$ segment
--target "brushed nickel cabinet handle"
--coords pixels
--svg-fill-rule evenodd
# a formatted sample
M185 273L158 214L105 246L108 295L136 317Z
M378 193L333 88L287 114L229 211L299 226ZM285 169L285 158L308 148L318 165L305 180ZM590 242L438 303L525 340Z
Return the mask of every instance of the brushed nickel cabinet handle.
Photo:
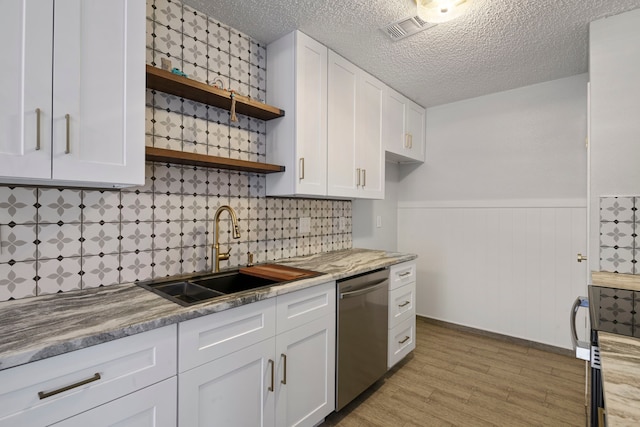
M366 185L366 169L362 169L363 179L362 187L364 188Z
M408 148L409 146L409 139L410 135L409 133L405 133L405 135L404 148Z
M282 353L281 356L284 360L283 367L283 378L281 381L282 384L286 385L287 383L287 358L286 354Z
M274 390L275 375L274 368L274 361L270 359L269 358L268 362L271 366L271 384L269 388L268 387L268 391L273 392Z
M586 256L581 254L582 253L578 253L577 256L577 262L587 261L587 257Z
M41 400L64 392L73 389L87 384L101 379L101 375L99 373L95 373L92 377L78 382L49 392L44 392L42 391L38 392L39 399Z
M408 271L403 273L398 274L399 277L405 277L412 274L410 273L412 272Z
M405 301L404 303L400 304L399 303L399 307L404 307L410 304L410 301Z
M65 154L69 154L70 152L70 115L66 113L65 117L66 123L66 145Z
M413 141L413 135L411 134L409 134L409 147L407 148L412 149L413 143L412 145Z
M402 340L399 341L399 344L403 344L409 340L410 338L409 336L405 336Z
M361 184L361 169L359 168L356 169L357 177L357 186L358 188Z
M305 172L304 168L305 164L304 161L304 157L301 157L299 162L300 164L300 178L298 179L303 180L305 177Z
M36 133L36 150L40 150L41 148L41 112L40 108L36 108L36 128L37 126Z

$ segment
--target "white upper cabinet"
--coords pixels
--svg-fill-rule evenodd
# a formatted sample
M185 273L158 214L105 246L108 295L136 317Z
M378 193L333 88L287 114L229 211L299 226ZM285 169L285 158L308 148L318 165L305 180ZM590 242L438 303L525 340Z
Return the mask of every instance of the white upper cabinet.
M407 163L424 162L426 119L425 109L387 86L384 102L384 113L383 132L386 152L389 160L400 163Z
M327 178L329 195L341 197L356 197L359 189L359 170L357 154L358 145L357 124L358 67L331 51L329 51L328 81L328 162L329 172Z
M327 195L327 48L305 35L296 31L268 45L267 66L270 77L267 81L267 102L285 110L285 117L267 121L267 162L284 165L286 169L284 173L267 175L267 195Z
M384 199L384 164L382 140L382 110L384 87L382 83L340 56L331 51L329 53L328 138L328 195L340 197Z
M0 37L3 41L3 62L0 70L0 180L6 177L50 179L51 175L51 108L52 92L51 79L52 61L51 38L53 31L53 2L49 0L14 0L1 2L0 11Z
M360 188L359 198L384 199L385 163L382 128L383 124L383 106L385 85L381 82L363 71L359 73L357 114L358 150L359 167L361 171Z
M144 66L145 2L141 0L119 0L106 2L98 0L24 0L3 3L0 15L0 32L8 47L8 59L0 72L2 92L10 95L0 101L0 162L11 166L2 168L0 182L116 187L144 184L144 122L145 70Z

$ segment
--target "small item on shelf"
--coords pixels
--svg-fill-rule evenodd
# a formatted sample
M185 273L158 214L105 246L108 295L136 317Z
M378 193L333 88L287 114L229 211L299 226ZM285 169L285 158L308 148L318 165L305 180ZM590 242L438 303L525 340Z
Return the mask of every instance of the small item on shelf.
M178 68L175 67L171 69L171 73L184 77L188 77L186 73L185 73Z
M224 90L224 83L222 79L218 77L213 80L212 85L213 87Z
M163 70L170 71L172 70L172 61L166 58L161 58L161 67Z
M236 115L236 95L234 90L230 90L231 94L230 93L231 99L231 106L230 111L231 115L230 120L231 118L231 122L238 122L238 119Z

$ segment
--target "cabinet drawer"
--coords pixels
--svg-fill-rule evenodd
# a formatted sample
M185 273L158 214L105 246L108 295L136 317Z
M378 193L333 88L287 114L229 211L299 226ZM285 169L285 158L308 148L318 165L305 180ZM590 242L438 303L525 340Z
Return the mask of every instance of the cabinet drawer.
M158 329L105 343L5 370L0 372L0 426L35 425L46 425L59 421L160 381L176 374L176 345L177 341L175 324ZM90 378L94 381L54 394L55 391L80 383ZM40 398L40 392L51 395Z
M391 266L390 271L390 282L389 289L392 290L402 286L416 281L416 264L414 260L407 262Z
M148 387L55 424L53 427L120 426L153 427L175 427L177 416L177 380L175 376L156 384Z
M390 291L389 300L389 314L388 325L390 329L411 317L415 316L415 283L408 284Z
M317 319L330 313L335 313L336 307L336 296L335 281L286 294L277 297L277 333L280 333Z
M388 368L392 367L399 361L415 348L415 316L401 323L389 331L388 356Z
M276 299L272 298L183 322L179 324L179 355L178 360L179 372L185 371L271 337L275 336L275 311Z

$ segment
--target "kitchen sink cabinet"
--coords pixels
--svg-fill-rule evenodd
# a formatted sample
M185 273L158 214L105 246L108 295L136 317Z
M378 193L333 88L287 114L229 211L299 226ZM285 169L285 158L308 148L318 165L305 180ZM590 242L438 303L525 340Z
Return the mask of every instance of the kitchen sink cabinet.
M400 163L409 163L424 162L425 152L426 113L425 109L389 87L386 87L384 99L384 112L383 133L387 155L390 160Z
M117 417L139 416L143 419L153 413L175 415L177 398L175 387L161 386L162 395L146 388L165 380L175 378L177 362L177 346L176 326L172 325L157 329L8 369L0 371L0 426L37 425L48 425L68 419L68 423L60 425L79 425L72 417L90 410L95 414L111 413L101 405L108 404L112 408L121 408L122 412L109 415ZM93 420L96 415L82 415L78 420ZM101 417L99 423L80 423L80 425L106 425Z
M71 0L62 1L31 0L3 2L0 17L0 34L5 42L4 66L0 69L0 145L0 183L53 184L104 187L117 187L144 184L144 115L145 73L144 68L145 2L138 0L97 1Z
M180 323L180 371L178 379L178 424L183 427L210 425L213 420L220 425L283 426L296 425L316 425L335 408L335 281L323 284L262 301Z
M215 425L226 426L245 426L268 427L275 425L274 410L274 394L271 390L275 338L272 337L185 372L179 374L178 405L178 427L189 427Z
M337 54L330 50L328 64L328 156L327 165L329 169L327 190L328 196L380 199L384 199L384 164L382 136L382 115L384 84Z
M285 116L267 122L267 137L266 152L267 162L285 166L285 173L267 175L267 195L274 196L299 195L327 196L327 48L304 34L296 31L268 45L267 68L271 77L267 81L267 100L269 104L278 105L286 111Z
M415 303L416 281L416 265L415 261L410 261L392 266L390 270L389 302L388 323L388 344L387 367L390 369L401 360L415 348L415 334L416 322Z

